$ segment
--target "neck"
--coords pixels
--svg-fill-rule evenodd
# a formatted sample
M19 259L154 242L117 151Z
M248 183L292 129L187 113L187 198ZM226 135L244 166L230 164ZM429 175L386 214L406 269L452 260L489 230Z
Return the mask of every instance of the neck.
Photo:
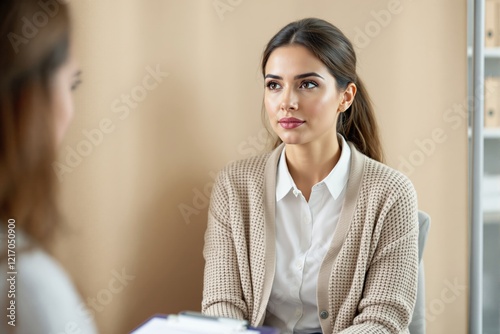
M340 158L341 150L336 135L334 139L324 144L316 143L312 143L297 145L286 145L286 152L285 152L288 169L295 183L308 200L312 186L324 179L331 171L335 166Z

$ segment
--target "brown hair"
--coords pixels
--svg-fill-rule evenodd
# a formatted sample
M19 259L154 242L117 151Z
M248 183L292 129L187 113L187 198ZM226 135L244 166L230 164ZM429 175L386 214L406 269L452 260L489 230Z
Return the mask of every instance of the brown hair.
M283 28L269 41L263 54L262 65L262 73L265 77L265 67L272 52L278 47L295 44L304 46L326 65L330 73L336 80L338 89L345 89L349 83L354 83L357 88L357 93L351 106L344 112L340 114L337 125L337 131L354 144L357 149L369 157L378 161L383 162L383 152L378 132L378 127L375 119L373 107L371 101L363 83L356 73L356 56L352 44L348 39L339 29L328 22L317 18L307 18L288 24ZM282 142L278 137L275 147Z
M0 88L0 222L7 225L7 219L15 219L17 228L21 229L34 240L44 244L51 235L58 220L56 204L56 193L57 187L55 175L51 165L56 155L55 128L55 116L51 108L51 84L57 70L67 61L69 52L69 18L67 6L55 1L50 9L37 0L3 0L0 6Z

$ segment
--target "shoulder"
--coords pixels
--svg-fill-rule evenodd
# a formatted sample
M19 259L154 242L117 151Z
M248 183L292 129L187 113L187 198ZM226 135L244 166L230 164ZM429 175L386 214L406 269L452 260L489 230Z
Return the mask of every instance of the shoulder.
M37 330L63 332L69 328L80 329L82 333L96 333L95 326L92 318L85 309L85 305L81 299L69 276L60 264L51 256L39 247L18 254L16 266L17 273L16 280L16 302L18 306L17 313L19 318L31 318L32 322L18 323L25 333L33 333ZM9 287L0 285L0 290L4 290ZM36 328L30 327L37 323Z
M264 175L267 164L270 158L274 151L258 155L245 159L233 161L227 164L219 173L218 179L221 181L223 180L230 183L237 182L249 182L262 179Z
M378 184L383 184L385 187L396 190L416 191L412 183L408 177L399 171L382 163L366 157L364 174L367 179Z
M383 221L381 227L384 232L381 238L389 241L396 240L403 235L418 233L418 204L416 191L410 180L402 173L386 165L366 157L365 164L364 174L360 194L360 199L365 204L368 211L377 212L377 221Z
M255 156L245 159L231 162L224 167L218 174L214 183L210 199L210 213L221 221L227 221L229 212L228 207L239 207L239 210L246 209L250 203L257 203L262 199L263 189L265 188L266 168L270 164L270 159L275 151Z
M409 178L399 171L384 164L365 156L362 184L377 193L391 194L398 197L401 196L413 198L416 202L416 192L414 187Z
M351 169L349 183L351 183L351 198L359 204L358 208L369 210L378 213L377 216L384 215L389 212L395 215L395 211L400 211L407 215L409 223L412 224L416 220L418 209L418 204L416 191L411 181L402 173L384 164L370 158L356 150L351 144L352 153Z
M27 251L18 256L19 258L17 266L19 272L21 273L19 283L23 284L30 290L38 290L37 294L42 295L51 293L57 289L64 289L65 293L68 290L74 290L68 275L62 267L54 258L44 251L36 247L35 249Z
M418 231L418 204L416 191L412 183L407 176L396 170L384 164L362 155L363 159L358 159L362 162L363 168L361 179L360 186L357 198L358 208L365 211L369 219L375 223L374 233L380 236L381 243L390 243L407 235L415 235Z

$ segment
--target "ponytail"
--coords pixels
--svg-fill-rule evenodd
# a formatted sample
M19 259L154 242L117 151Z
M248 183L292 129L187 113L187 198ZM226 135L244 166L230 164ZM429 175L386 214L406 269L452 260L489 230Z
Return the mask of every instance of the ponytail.
M384 162L383 152L379 136L378 126L375 118L372 104L367 91L362 81L358 78L356 83L357 91L352 105L344 112L339 115L337 126L337 132L344 136L347 141L352 142L357 149L368 157L380 162Z

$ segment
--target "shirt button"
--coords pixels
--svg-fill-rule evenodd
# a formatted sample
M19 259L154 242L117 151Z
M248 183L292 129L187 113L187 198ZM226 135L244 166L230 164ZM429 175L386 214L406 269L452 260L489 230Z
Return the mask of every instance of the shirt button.
M320 318L323 319L327 319L329 315L330 314L326 311L324 310L320 312Z

